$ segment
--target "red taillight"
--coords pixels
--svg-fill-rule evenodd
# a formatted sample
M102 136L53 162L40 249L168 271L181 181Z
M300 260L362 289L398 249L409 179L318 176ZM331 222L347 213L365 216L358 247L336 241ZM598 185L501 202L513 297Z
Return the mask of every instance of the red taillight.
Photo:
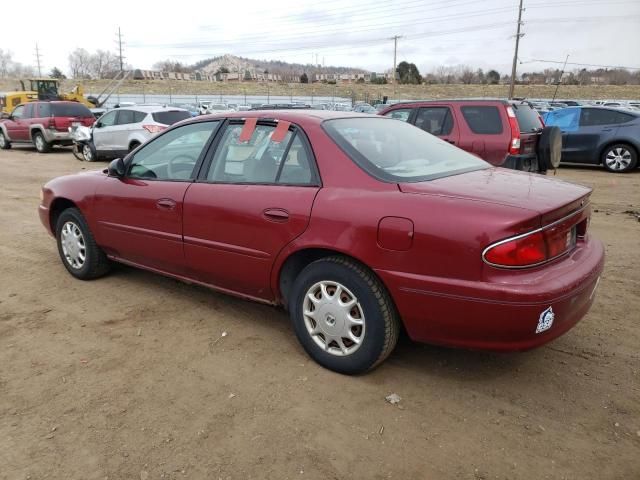
M166 129L167 128L166 126L158 125L143 125L143 128L148 131L148 132L153 134L158 133Z
M551 228L522 235L501 241L485 249L483 257L486 262L494 266L503 267L527 267L536 265L555 258L565 253L576 244L576 228L570 225L561 224Z
M493 265L509 267L521 267L534 265L543 262L547 259L547 252L543 234L540 232L535 233L501 242L486 250L484 254L484 260Z
M510 127L511 134L511 138L509 146L509 154L515 155L520 154L521 141L520 136L520 130L514 110L511 106L507 106L506 109Z

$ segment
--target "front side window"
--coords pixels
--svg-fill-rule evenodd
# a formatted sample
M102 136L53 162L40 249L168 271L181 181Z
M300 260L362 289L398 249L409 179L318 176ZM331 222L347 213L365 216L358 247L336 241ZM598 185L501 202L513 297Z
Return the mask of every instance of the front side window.
M437 136L446 135L450 134L453 128L453 120L450 111L448 107L429 107L427 108L420 108L417 115L415 123L416 126L427 132Z
M191 178L194 168L208 141L215 132L219 124L218 120L213 122L201 122L182 126L159 136L142 147L132 158L129 164L128 173L129 177L158 180L187 180Z
M115 124L116 116L118 112L117 111L113 111L105 114L100 117L99 124L102 127L109 127L114 125Z
M224 133L207 176L208 181L219 183L263 184L293 184L302 185L315 184L315 176L312 169L312 162L299 134L289 130L280 141L274 141L272 137L276 129L274 125L256 125L249 141L241 141L241 133L245 124L231 124Z
M383 118L351 118L345 119L326 120L323 124L325 131L351 159L369 174L383 181L390 182L420 182L490 167L488 163L414 126L401 122L393 122Z
M461 108L463 116L469 127L473 133L486 135L501 134L503 130L501 117L497 107L495 106L465 106Z
M411 111L411 109L396 109L398 110L393 110L386 113L385 114L386 117L388 117L406 122L408 121Z
M566 109L549 112L545 117L545 124L548 126L558 126L562 131L566 132L577 131L580 117L580 108L568 108Z
M22 104L14 109L11 115L13 118L14 119L18 120L23 118L24 112L24 107Z

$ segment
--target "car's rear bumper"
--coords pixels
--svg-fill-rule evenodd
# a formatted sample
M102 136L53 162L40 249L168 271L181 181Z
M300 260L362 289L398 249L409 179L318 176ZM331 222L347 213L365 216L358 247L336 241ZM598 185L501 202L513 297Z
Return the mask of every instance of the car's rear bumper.
M65 143L69 145L73 143L71 135L68 131L60 131L48 129L44 129L43 131L45 139L48 143Z
M533 154L513 155L507 155L501 167L516 170L530 172L539 172L538 160L537 155L532 153Z
M489 282L469 282L380 270L376 271L388 287L409 335L413 340L459 347L500 351L527 350L544 344L567 332L587 313L593 301L604 263L604 248L599 240L591 238L563 259L531 271L506 272ZM550 329L536 334L541 318L551 307L554 317Z

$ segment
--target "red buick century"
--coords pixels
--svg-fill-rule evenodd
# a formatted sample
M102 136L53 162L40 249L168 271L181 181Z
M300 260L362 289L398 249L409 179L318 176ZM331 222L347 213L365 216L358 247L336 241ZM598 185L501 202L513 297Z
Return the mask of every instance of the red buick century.
M85 281L104 275L115 261L253 300L287 308L296 334L306 352L324 367L350 375L376 367L393 351L401 328L415 341L467 348L508 351L529 349L547 343L568 331L586 314L592 304L604 262L603 245L588 233L591 189L543 176L497 168L415 127L394 119L338 112L288 110L244 112L200 117L173 126L121 159L114 160L106 170L54 178L43 187L39 211L42 222L56 240L63 265L74 276Z

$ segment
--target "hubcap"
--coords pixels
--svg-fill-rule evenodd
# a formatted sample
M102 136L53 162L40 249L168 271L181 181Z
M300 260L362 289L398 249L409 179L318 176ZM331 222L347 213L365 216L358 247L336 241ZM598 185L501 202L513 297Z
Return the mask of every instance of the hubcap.
M5 138L3 133L0 133L0 147L4 147L5 145Z
M632 158L631 152L625 148L621 147L617 147L608 151L605 159L607 166L613 170L622 170L626 169L630 165Z
M61 238L60 240L63 254L67 262L72 268L77 269L82 268L86 260L86 247L83 235L79 227L73 222L69 221L64 224L61 231Z
M326 352L336 356L347 356L353 354L362 344L365 334L365 319L363 310L356 296L344 286L337 282L329 281L323 281L315 284L307 291L303 306L303 314L306 329L315 343Z
M39 135L35 137L36 148L39 150L43 150L44 144L44 142L41 136Z

